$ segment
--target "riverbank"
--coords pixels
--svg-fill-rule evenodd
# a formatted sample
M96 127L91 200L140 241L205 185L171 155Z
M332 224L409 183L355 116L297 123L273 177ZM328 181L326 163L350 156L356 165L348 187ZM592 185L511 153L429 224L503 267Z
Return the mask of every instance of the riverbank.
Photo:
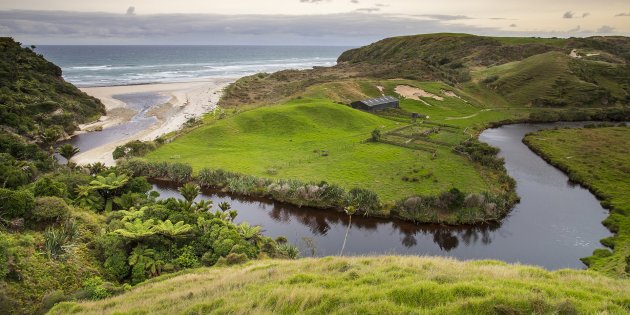
M111 154L116 147L133 140L153 140L160 136L180 129L189 119L199 117L215 108L223 89L235 79L229 78L219 78L210 80L178 83L114 86L86 88L80 89L86 93L97 98L105 105L107 114L95 122L81 125L78 134L93 131L102 130L130 122L132 118L139 113L125 103L115 97L119 95L142 93L157 93L171 98L164 104L156 104L144 113L144 117L156 117L156 122L141 130L132 134L120 134L119 138L106 144L79 154L73 158L74 163L85 164L100 162L110 166L115 164Z
M610 215L602 222L616 235L601 240L602 244L607 247L595 250L592 256L582 259L592 269L615 275L627 274L630 270L630 196L627 192L630 188L630 165L628 145L630 141L630 127L599 127L597 128L571 129L564 129L541 131L529 134L523 139L524 143L546 161L566 173L572 182L578 183L588 189L601 200L601 204L610 210Z

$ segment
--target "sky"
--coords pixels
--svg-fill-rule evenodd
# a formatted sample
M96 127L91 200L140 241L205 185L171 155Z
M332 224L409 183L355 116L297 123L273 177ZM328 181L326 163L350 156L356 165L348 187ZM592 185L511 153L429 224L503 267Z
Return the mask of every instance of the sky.
M454 32L504 36L581 37L599 35L630 35L630 0L438 0L195 0L117 0L97 1L75 0L1 0L0 5L0 36L10 36L26 44L182 44L321 45L358 46L391 36L441 32Z

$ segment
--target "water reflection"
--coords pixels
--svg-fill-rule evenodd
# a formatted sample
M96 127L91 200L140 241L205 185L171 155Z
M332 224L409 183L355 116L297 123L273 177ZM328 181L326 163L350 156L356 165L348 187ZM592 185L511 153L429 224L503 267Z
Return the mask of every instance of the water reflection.
M335 237L341 232L345 232L349 222L348 216L341 212L294 206L265 199L241 197L236 197L216 191L207 190L197 199L212 199L215 205L224 201L229 202L238 212L237 222L246 221L251 224L261 225L268 235L281 236L275 231L289 229L303 232L300 237L293 237L286 235L292 243L299 244L304 242L304 237L318 244L318 253L333 253L339 250L338 244L333 242L330 248L319 246L326 246L330 242L317 242L317 240ZM375 235L385 233L392 237L397 236L401 246L410 251L427 239L431 239L442 251L448 252L458 247L460 243L467 246L479 242L487 245L492 242L491 233L501 225L497 223L455 227L432 224L415 224L405 221L370 218L362 216L353 216L351 231ZM176 186L167 183L154 181L154 190L160 192L160 198L176 197L181 199ZM378 247L369 248L367 252L353 251L350 244L350 252L356 254L371 253L378 252Z

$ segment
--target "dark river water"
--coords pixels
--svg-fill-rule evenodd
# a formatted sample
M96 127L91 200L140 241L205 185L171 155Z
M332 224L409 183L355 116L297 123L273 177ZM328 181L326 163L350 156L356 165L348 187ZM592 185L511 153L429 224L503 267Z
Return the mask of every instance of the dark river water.
M549 269L570 268L585 268L578 258L589 256L594 249L601 247L599 240L611 234L601 223L608 213L588 190L568 182L567 176L547 163L527 148L521 141L526 133L559 125L580 126L574 123L559 123L555 124L517 124L484 131L479 140L501 149L500 155L505 158L507 171L517 182L517 191L522 200L501 223L454 227L430 224L418 225L403 221L378 219L353 216L344 255L385 254L428 255L450 256L461 259L494 259L542 266ZM212 199L215 205L223 201L229 202L238 212L237 222L246 221L253 225L262 225L265 234L272 237L285 236L291 242L300 247L303 256L310 256L314 251L316 256L335 255L339 254L348 224L348 216L333 211L297 207L267 200L242 198L214 192L207 192L197 198ZM180 196L175 187L155 182L154 188L163 198Z

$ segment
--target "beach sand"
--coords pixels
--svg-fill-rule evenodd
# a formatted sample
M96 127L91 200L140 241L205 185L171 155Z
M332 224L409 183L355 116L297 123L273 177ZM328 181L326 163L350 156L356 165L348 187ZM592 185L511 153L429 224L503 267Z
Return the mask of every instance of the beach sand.
M220 98L223 89L236 79L230 78L219 78L202 81L156 84L84 88L80 89L88 94L101 100L105 106L107 114L95 122L81 125L78 134L102 128L106 129L129 121L136 115L136 111L126 107L125 103L112 97L116 95L138 93L160 93L171 97L167 103L155 106L146 112L147 117L153 116L157 118L157 122L146 129L131 135L123 135L118 139L105 145L80 153L73 158L74 162L81 165L97 162L101 162L111 166L115 164L111 154L116 147L133 140L153 140L161 135L180 129L188 119L200 116L215 109Z

